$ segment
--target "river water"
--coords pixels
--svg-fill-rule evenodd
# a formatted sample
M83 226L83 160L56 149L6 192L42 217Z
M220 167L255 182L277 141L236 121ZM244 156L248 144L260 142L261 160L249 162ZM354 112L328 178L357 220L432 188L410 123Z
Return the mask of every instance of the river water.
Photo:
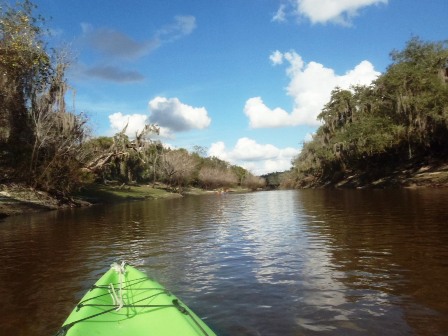
M53 335L76 303L112 262L125 260L155 278L182 299L220 335L448 335L448 190L427 189L423 190L391 190L387 191L339 190L274 191L243 194L196 196L167 200L152 200L12 217L0 221L0 335Z

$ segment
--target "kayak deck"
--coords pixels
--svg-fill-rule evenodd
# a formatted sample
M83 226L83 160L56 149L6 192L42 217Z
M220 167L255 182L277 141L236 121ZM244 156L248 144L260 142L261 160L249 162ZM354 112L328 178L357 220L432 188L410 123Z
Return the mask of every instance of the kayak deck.
M123 264L120 266L116 264L104 274L86 294L68 317L57 336L95 335L124 336L128 335L137 336L143 335L174 336L181 335L190 336L203 335L216 336L214 332L192 311L180 300L157 282L151 279L143 273L131 266Z

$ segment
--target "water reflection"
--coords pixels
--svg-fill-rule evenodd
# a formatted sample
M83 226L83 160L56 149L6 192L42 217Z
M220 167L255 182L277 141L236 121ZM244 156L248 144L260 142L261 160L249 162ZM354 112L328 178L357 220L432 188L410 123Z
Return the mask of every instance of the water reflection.
M440 335L448 333L448 290L445 284L448 277L448 210L446 206L448 192L442 190L382 191L283 191L191 197L180 199L125 203L110 207L97 207L10 218L0 222L0 335L41 335L53 333L86 290L113 261L126 260L153 276L181 297L221 335L311 335L324 333L335 335Z
M442 285L448 279L448 269L439 263L447 258L447 222L446 191L414 190L385 191L323 191L307 194L302 199L308 212L314 214L319 220L310 223L309 228L321 239L328 240L326 245L331 255L330 265L336 270L333 276L347 287L344 291L346 297L352 306L350 313L356 312L356 316L350 317L351 322L362 317L362 322L368 327L366 331L378 334L388 326L398 334L415 333L421 335L444 334L448 329L446 318L448 311L447 301L441 297L448 298L448 289ZM373 317L382 318L382 324L375 323ZM372 325L366 324L364 320L368 320L371 315Z

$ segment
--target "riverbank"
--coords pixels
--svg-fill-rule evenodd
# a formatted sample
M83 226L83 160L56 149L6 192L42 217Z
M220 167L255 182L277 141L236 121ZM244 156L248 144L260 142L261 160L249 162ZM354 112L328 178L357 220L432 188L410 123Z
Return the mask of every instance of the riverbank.
M386 167L376 168L373 167L367 171L360 173L347 173L334 176L332 180L322 180L309 177L301 181L300 188L338 188L361 189L376 189L399 188L448 188L448 162L441 162L429 164L425 163L419 164L411 163L388 171Z
M149 185L103 185L93 184L84 187L77 193L72 196L76 199L93 204L101 203L104 204L115 203L123 201L134 200L170 198L183 197L177 190L174 190L163 184Z
M154 199L182 197L182 195L162 185L154 186L142 185L130 186L126 185L122 186L90 185L83 188L80 191L69 198L59 199L45 192L21 185L17 184L10 184L6 185L0 185L0 218L18 214L38 212L74 207L89 206L93 204L104 203L116 203L131 200L141 200L150 198Z
M61 207L57 199L51 196L47 193L30 188L15 184L10 184L8 185L0 185L0 218L23 213L27 213L38 212L57 209Z
M86 186L69 198L60 199L56 198L45 192L21 185L17 184L0 184L0 218L26 213L31 213L75 207L89 206L95 204L112 204L132 200L157 199L177 198L186 195L200 195L217 193L222 195L222 191L212 191L196 188L174 189L166 185L157 182L154 186L150 185L102 185L94 184ZM248 192L249 190L242 188L229 189L230 192Z
M88 206L99 203L110 204L132 200L171 198L182 197L182 195L199 195L222 192L216 191L209 191L198 188L187 188L183 190L174 189L164 184L148 185L92 185L86 186L70 198L58 199L45 192L21 185L15 184L2 184L0 188L0 218L26 213L32 213L74 207ZM304 179L299 188L336 188L369 189L404 188L448 188L448 163L438 163L436 164L428 164L403 166L390 172L386 172L378 170L371 170L366 172L337 177L331 181L323 181L311 178ZM239 188L228 190L232 192L247 192L248 190Z

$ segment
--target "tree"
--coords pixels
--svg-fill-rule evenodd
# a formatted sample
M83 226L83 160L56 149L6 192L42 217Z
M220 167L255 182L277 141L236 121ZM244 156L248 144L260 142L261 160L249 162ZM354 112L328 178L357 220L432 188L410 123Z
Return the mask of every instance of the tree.
M445 79L441 74L446 73L448 66L448 41L435 43L422 41L415 37L410 40L402 51L394 50L391 54L393 62L384 75L379 78L376 84L379 93L383 98L382 109L387 110L397 123L404 126L403 141L407 144L409 159L414 156L413 150L421 150L434 145L441 147L445 145L447 137L448 99L448 87Z
M136 133L135 138L132 140L126 135L127 125L121 131L117 133L111 138L99 138L90 140L86 145L85 149L89 154L89 160L83 169L100 177L103 181L112 180L117 180L123 182L128 182L149 180L152 174L155 178L157 161L163 148L161 144L150 139L149 136L153 134L158 134L159 128L152 124L146 124L140 132Z
M198 163L197 160L184 149L179 149L177 150L171 150L164 153L162 160L163 171L168 183L175 186L180 187L185 186L189 184L192 178L194 172Z
M193 154L195 154L199 156L200 157L206 157L208 149L206 147L198 145L194 145L196 146L193 146Z
M231 168L233 172L237 178L238 182L238 185L242 186L243 183L247 175L250 174L247 170L242 167L235 165L234 164Z
M352 100L353 96L352 92L348 90L343 90L337 87L331 93L331 98L329 102L325 105L322 111L318 116L318 119L324 122L323 128L325 129L329 136L333 135L338 130L342 128L347 124L351 123L352 121L354 109L353 102Z
M32 14L34 6L30 1L24 1L13 6L3 4L0 8L0 82L1 89L0 100L0 148L4 159L3 164L12 164L11 160L25 165L22 160L26 160L29 148L28 144L33 142L33 132L28 111L34 107L30 98L46 84L53 71L49 55L45 50L45 45L42 38L42 17L34 18Z
M54 193L65 195L73 189L79 181L79 174L83 159L82 144L87 134L86 117L68 109L65 103L65 98L68 88L65 77L66 70L71 63L64 50L50 54L47 50L43 38L43 18L33 16L34 5L30 1L26 0L14 6L5 5L1 7L0 20L0 84L2 88L0 99L0 148L2 156L0 163L4 169L13 171L15 179Z
M242 184L242 186L248 188L252 190L256 190L260 188L264 188L266 185L266 181L264 178L256 176L250 173L248 173L245 178Z
M47 190L57 189L61 192L68 193L78 182L79 171L85 158L82 146L87 134L86 119L82 114L78 115L67 110L65 99L68 87L64 76L69 63L62 53L58 58L54 71L44 84L37 88L33 88L31 99L32 104L29 113L34 134L34 142L29 161L29 175L35 185Z
M202 186L206 189L212 189L224 187L229 187L237 185L237 178L233 172L229 169L215 166L203 166L199 172L199 180Z
M281 175L285 172L273 172L260 176L265 179L266 183L266 186L271 189L276 189L280 187L281 179Z

